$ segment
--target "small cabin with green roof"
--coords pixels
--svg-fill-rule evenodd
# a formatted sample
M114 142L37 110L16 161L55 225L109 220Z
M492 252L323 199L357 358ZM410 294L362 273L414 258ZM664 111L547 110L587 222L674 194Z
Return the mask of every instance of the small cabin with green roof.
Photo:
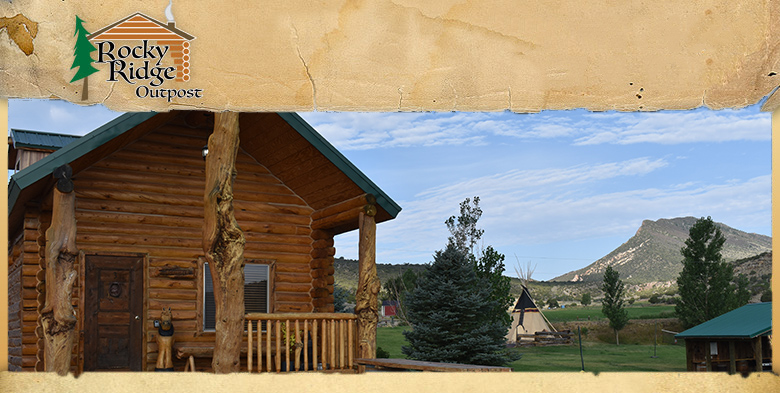
M42 153L12 176L8 184L9 277L9 369L14 370L44 370L45 344L42 314L48 291L53 292L58 282L47 282L47 235L58 206L52 196L59 187L52 172L69 165L75 202L75 243L78 249L74 264L72 304L77 322L70 370L75 373L97 370L154 371L158 353L157 324L164 310L171 309L174 332L174 369L210 370L215 336L214 296L203 246L206 145L215 127L215 114L203 111L173 111L165 113L127 113L82 137L16 130L11 133L12 162L29 150ZM233 182L234 217L244 234L245 324L253 323L254 329L245 328L242 367L257 371L312 370L355 371L358 346L356 326L363 326L354 314L333 313L334 235L359 229L362 247L365 237L366 272L375 262L373 225L395 218L401 208L299 116L293 113L239 113L240 135Z
M725 371L731 373L739 372L743 374L754 371L771 370L772 302L765 302L746 305L679 333L674 337L685 339L687 366L688 371Z

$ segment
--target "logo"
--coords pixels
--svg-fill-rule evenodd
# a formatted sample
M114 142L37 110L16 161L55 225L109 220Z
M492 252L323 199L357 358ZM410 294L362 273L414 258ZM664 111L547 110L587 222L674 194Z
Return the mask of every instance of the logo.
M123 82L135 86L135 95L139 98L154 98L165 99L169 102L175 98L202 98L204 89L192 88L171 88L169 81L188 82L190 78L191 41L196 38L175 26L170 3L165 11L168 23L163 23L139 12L129 16L90 34L83 27L83 21L76 16L76 43L72 68L79 68L71 82L85 78L83 97L86 97L86 77L98 71L93 65L104 65L108 71L108 82ZM97 60L92 59L92 54L97 51Z

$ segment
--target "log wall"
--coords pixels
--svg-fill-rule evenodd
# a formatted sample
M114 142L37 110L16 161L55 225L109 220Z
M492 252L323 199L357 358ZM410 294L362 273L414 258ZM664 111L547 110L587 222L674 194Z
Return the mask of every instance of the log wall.
M39 246L40 230L40 216L38 204L31 204L27 206L21 229L16 234L15 240L9 246L9 370L16 370L35 371L39 366L42 371L43 363L37 360L42 357L42 344L38 338L40 322L39 317L39 311L43 306L45 296L41 260L44 250Z
M23 305L22 294L22 270L24 238L21 232L15 241L9 242L8 255L9 266L8 270L9 274L8 279L8 359L9 371L18 371L22 370L22 312Z
M214 341L214 332L203 332L198 322L199 259L202 255L203 200L205 165L200 153L211 131L167 125L145 136L74 176L75 190L77 196L76 215L78 225L77 244L84 253L135 253L147 255L145 320L146 370L153 370L157 356L156 331L152 321L159 319L162 307L172 307L176 345ZM274 312L310 312L314 310L312 299L313 280L310 269L312 254L311 208L277 178L241 149L237 158L237 177L234 184L234 204L236 219L246 235L245 260L274 260ZM185 362L174 358L174 368L182 371ZM332 287L332 269L330 277L323 280Z

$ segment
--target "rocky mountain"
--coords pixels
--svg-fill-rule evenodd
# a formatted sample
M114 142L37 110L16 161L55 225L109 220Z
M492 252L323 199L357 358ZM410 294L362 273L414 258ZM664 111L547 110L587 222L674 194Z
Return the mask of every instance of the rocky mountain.
M606 267L610 265L620 273L621 278L628 284L644 284L665 283L676 279L682 269L680 250L688 236L690 229L697 219L693 217L684 217L671 219L645 220L634 236L606 256L584 268L556 277L551 281L590 282L601 281ZM726 240L722 253L725 260L734 261L751 257L771 250L771 237L740 231L717 222Z

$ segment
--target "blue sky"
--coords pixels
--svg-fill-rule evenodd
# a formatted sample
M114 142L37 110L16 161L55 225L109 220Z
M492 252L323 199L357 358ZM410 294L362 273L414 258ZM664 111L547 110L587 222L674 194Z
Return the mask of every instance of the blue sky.
M480 196L483 215L479 223L485 231L482 241L506 255L509 273L517 263L537 265L533 278L544 281L594 262L633 236L643 220L687 216L707 216L741 230L771 236L771 114L759 112L759 104L742 110L711 111L706 109L645 113L589 112L582 110L546 112L535 114L450 112L446 113L300 113L305 119L403 208L397 219L378 225L377 260L381 263L428 263L435 251L444 247L448 234L443 221L458 213L458 204L467 197ZM83 107L60 101L9 100L9 127L83 135L119 115L100 106ZM357 257L357 233L349 233L336 238L337 256Z

